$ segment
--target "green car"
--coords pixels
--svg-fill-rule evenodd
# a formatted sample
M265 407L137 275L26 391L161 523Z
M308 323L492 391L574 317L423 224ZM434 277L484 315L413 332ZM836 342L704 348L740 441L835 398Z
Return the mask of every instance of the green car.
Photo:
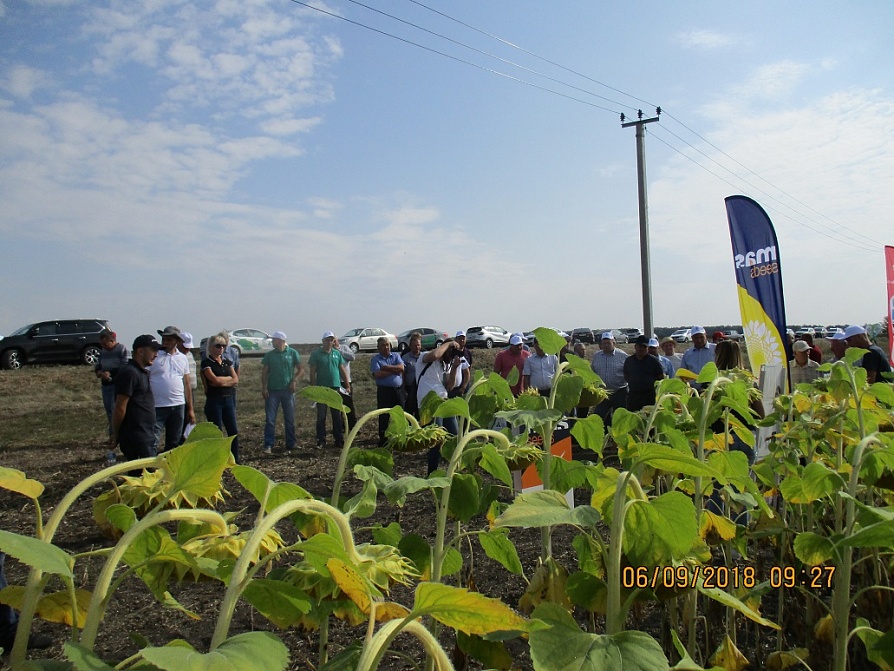
M403 353L409 349L409 340L411 334L418 331L422 336L421 344L423 350L430 350L435 348L440 345L449 338L448 333L438 330L430 328L416 328L405 331L398 335L398 352Z

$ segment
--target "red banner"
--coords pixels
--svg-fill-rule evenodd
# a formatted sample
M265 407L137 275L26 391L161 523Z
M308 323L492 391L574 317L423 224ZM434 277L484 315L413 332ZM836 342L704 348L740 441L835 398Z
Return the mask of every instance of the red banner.
M888 332L889 360L894 366L894 323L894 290L894 247L886 245L885 251L887 286L888 310Z

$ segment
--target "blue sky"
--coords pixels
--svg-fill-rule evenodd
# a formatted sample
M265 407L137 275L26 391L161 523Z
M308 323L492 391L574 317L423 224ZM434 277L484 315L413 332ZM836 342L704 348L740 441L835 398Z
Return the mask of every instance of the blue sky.
M395 332L421 325L450 330L491 322L509 329L642 326L634 132L620 127L619 112L666 110L646 136L655 325L740 323L723 197L742 192L764 205L777 227L789 323L875 322L886 313L883 244L894 244L894 69L890 68L894 13L888 0L843 6L830 2L653 2L634 6L594 2L370 0L366 4L478 50L470 50L346 0L313 3L315 7L456 57L445 57L287 0L131 1L0 0L0 281L6 290L0 313L0 334L42 319L91 316L108 319L125 340L172 323L201 337L227 326L285 330L292 341L317 341L322 331L375 325ZM559 95L481 69L488 68L565 95Z

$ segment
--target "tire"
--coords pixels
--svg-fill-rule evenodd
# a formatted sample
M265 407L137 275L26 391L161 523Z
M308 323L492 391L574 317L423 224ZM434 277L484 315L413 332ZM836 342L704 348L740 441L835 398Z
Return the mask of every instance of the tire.
M398 345L398 352L401 354L405 353L408 349L408 345L404 342L400 342Z
M439 347L442 345L444 341L439 339L435 342L435 348Z
M484 343L486 348L488 349L492 349L494 344L492 339L488 338L487 338Z
M2 355L2 368L10 370L16 370L21 369L24 363L24 357L22 351L15 349L6 350Z
M81 357L82 363L93 366L99 362L101 351L99 346L95 345L89 345L83 351Z
M350 343L349 347L354 354L358 353L360 349L358 343L354 342Z

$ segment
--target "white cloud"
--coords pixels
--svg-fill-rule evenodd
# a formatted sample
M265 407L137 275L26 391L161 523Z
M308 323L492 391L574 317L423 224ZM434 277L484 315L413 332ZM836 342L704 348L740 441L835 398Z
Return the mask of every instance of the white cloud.
M9 92L12 96L22 99L30 99L35 91L52 85L52 78L44 71L24 65L16 65L11 67L6 75L0 82L0 88Z
M782 61L766 65L757 69L752 76L735 88L735 93L742 97L749 98L770 99L779 97L790 92L801 82L805 74L809 72L810 68L807 64L790 61Z
M693 29L686 32L676 33L675 40L682 46L688 48L694 48L706 50L713 50L735 46L739 42L739 38L733 35L702 29Z
M649 199L653 249L659 265L683 248L697 259L696 286L680 289L667 299L680 311L687 301L695 302L706 281L711 281L712 291L717 291L716 279L732 278L730 244L723 198L738 192L754 198L768 211L778 234L787 293L798 298L787 305L791 318L812 319L834 312L833 322L862 318L849 313L847 301L829 298L834 279L821 269L848 268L848 286L872 288L883 269L880 260L882 231L878 223L887 221L894 206L894 188L890 188L894 167L894 150L886 130L894 123L894 99L877 91L854 90L829 95L799 108L759 110L729 105L708 140L768 181L769 185L714 149L699 142L700 150L741 177L735 177L694 151L686 149L693 159L733 184L729 184L678 155L663 165L650 185ZM739 308L730 282L719 285L718 301L726 301ZM657 128L651 131L677 147L681 144ZM873 252L853 247L869 245Z

